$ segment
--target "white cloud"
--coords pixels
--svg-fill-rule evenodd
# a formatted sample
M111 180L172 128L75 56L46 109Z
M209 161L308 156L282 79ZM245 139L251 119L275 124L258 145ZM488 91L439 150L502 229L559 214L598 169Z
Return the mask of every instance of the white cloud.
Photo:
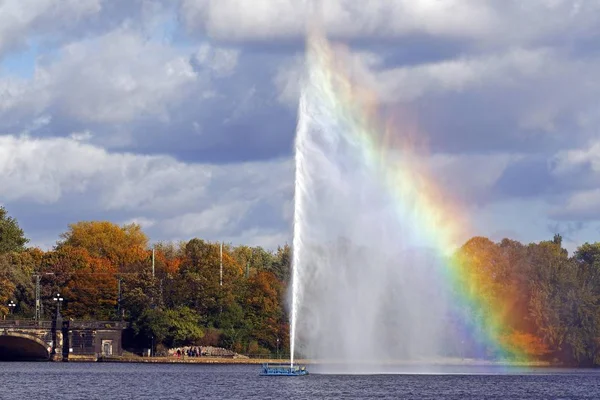
M564 151L557 154L554 160L554 164L553 173L560 177L575 172L581 172L582 168L586 169L593 174L597 174L600 179L600 141L590 143L585 149L577 149Z
M200 47L195 56L195 60L199 65L204 66L218 76L226 76L231 74L237 66L240 51L237 49L223 49L213 46L208 43L203 43Z
M33 80L0 77L0 112L10 117L15 114L33 116L49 112L58 113L62 116L86 123L121 124L144 118L169 120L170 110L192 95L199 98L213 92L211 81L213 76L225 76L232 73L237 66L238 51L218 48L207 44L201 45L194 58L195 66L190 63L191 51L144 39L140 34L127 28L120 28L106 34L66 45L61 49L59 58L46 63L38 64Z
M452 0L370 0L366 2L359 0L256 0L250 1L228 0L182 0L180 13L189 30L203 32L214 38L229 40L271 40L279 38L300 37L304 35L307 21L315 21L315 11L320 16L321 26L332 36L347 39L363 37L402 37L419 34L438 37L468 39L487 44L532 43L557 35L565 37L583 37L598 31L597 18L600 11L600 5L597 1L561 0L482 0L474 1Z
M414 1L402 0L370 0L367 7L363 1L351 0L331 0L324 2L319 2L304 0L255 0L251 2L235 0L182 0L181 14L190 30L201 30L216 38L239 40L270 39L277 37L286 37L301 36L305 30L305 24L314 11L319 11L323 25L333 35L348 38L363 36L396 36L419 32L448 35L461 37L485 32L492 21L491 9L479 3L467 3L456 0L449 0L442 2L431 0Z
M556 179L571 189L566 193L566 197L563 202L552 210L552 215L560 219L581 220L600 220L600 191L598 187L600 183L600 141L594 141L585 148L564 151L557 154L551 164L551 172Z
M88 130L85 130L87 131L72 133L70 136L71 139L78 141L88 141L94 137L92 136L94 136L92 132Z
M292 235L291 234L291 230L285 230L262 229L253 228L251 229L242 231L239 235L227 236L223 238L223 241L238 244L242 244L252 246L261 246L273 250L280 246L287 244L291 244Z
M30 33L41 33L47 30L51 26L56 27L61 25L63 29L76 23L85 18L98 13L102 7L102 0L30 0L26 2L22 0L5 0L0 3L0 57L7 51L19 46L25 46Z
M190 236L198 235L202 233L219 234L235 229L252 205L252 201L233 201L226 204L212 204L206 209L202 211L194 213L187 213L164 221L165 230L169 233Z
M143 229L150 228L154 226L155 226L157 221L153 219L144 217L133 217L121 223L124 224L135 224L140 225Z
M7 203L27 201L49 206L56 203L69 204L75 194L85 199L87 208L91 206L108 213L115 211L131 215L127 222L137 222L148 228L158 229L159 235L173 237L228 235L239 230L266 229L260 226L240 227L238 223L247 217L252 206L260 202L265 202L279 208L277 214L282 215L285 200L289 194L291 174L290 164L287 160L226 165L186 164L167 156L152 156L109 152L101 148L72 139L63 138L36 140L25 137L0 136L0 185L3 189L0 195L0 201Z
M63 48L61 60L46 67L40 68L39 75L46 77L46 82L40 86L54 95L53 103L58 103L66 114L85 121L114 123L125 122L144 115L152 115L167 118L167 106L182 99L187 90L197 77L185 55L161 44L146 41L134 32L120 29L96 38L71 44Z
M548 65L564 62L548 49L527 50L523 49L512 49L508 51L491 55L467 56L445 61L408 66L381 68L381 62L374 53L351 53L347 56L348 72L357 83L374 91L382 102L412 101L425 96L454 92L458 93L476 89L497 87L518 89L521 82L530 80L537 81L549 76L556 68L548 68ZM305 66L301 57L297 56L283 62L273 80L279 91L279 100L286 104L296 104L303 81L303 70Z
M577 191L571 194L563 205L556 207L552 210L551 215L558 217L559 219L580 220L588 221L591 220L600 220L600 189L593 189L591 190L585 190Z
M30 139L26 137L0 136L0 184L4 189L2 197L8 201L26 199L42 203L53 203L59 201L66 194L97 190L100 194L98 200L103 209L157 209L161 207L175 207L202 195L205 187L211 179L211 169L205 166L189 167L185 164L179 163L169 157L145 156L123 153L110 153L103 149L71 139L62 138L48 139Z
M524 79L537 79L547 71L543 69L547 64L555 60L548 51L542 49L532 50L514 49L505 53L480 56L471 56L435 63L427 64L411 67L402 67L381 71L375 80L384 100L390 101L399 100L411 100L429 94L448 92L458 92L488 86L511 86L517 84Z

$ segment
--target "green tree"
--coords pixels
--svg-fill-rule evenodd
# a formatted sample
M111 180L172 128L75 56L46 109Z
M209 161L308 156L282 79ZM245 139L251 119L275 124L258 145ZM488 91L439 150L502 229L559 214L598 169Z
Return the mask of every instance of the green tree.
M600 338L600 305L598 289L599 282L597 270L594 266L579 260L587 258L583 254L589 254L587 245L576 253L576 258L570 259L557 242L542 242L529 245L530 261L532 265L532 273L530 277L533 286L530 306L532 319L539 333L555 356L567 364L576 365L591 365L599 362L598 345L598 338Z
M19 226L18 222L14 218L9 216L5 208L0 205L0 254L15 251L23 251L26 245L29 241L25 236L24 232Z
M290 245L286 244L282 247L278 247L274 255L271 269L274 274L282 281L286 283L286 284L290 282L292 266L292 257Z
M29 248L24 251L7 253L1 256L3 267L7 274L6 276L14 287L11 298L17 305L15 311L21 318L31 318L34 314L34 284L33 273L38 269L44 254L40 249L34 248Z
M194 344L203 337L204 333L199 324L199 316L195 311L185 307L180 307L172 310L154 309L146 309L139 318L132 325L135 333L147 339L154 337L155 343L164 345L170 348L173 347Z
M162 307L160 280L152 277L151 272L146 270L138 274L124 274L121 278L121 288L122 292L121 307L126 319L130 321L135 321L147 310L154 307Z
M575 259L581 262L600 269L600 242L598 242L593 244L585 243L577 249L574 255Z

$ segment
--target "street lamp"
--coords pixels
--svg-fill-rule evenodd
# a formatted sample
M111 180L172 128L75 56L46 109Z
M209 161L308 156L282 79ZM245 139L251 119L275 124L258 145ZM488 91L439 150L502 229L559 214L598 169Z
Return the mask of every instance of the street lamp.
M12 315L16 306L16 304L11 300L8 305L10 312L11 316Z
M63 299L59 293L57 293L56 297L53 298L54 301L57 302L57 314L60 314L61 303L63 302L64 298Z
M279 344L280 340L277 336L276 340L277 344L277 359L279 359Z
M42 319L43 311L43 304L41 300L41 277L48 275L56 275L52 272L48 272L46 273L36 274L32 276L36 279L35 290L35 315L34 320L38 321Z

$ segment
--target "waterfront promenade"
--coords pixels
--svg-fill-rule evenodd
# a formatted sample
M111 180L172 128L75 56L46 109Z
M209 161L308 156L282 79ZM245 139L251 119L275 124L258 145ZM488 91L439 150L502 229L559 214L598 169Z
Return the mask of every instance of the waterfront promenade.
M123 355L125 356L103 357L86 356L78 357L71 357L68 362L96 362L131 363L145 363L168 364L222 364L255 365L265 363L288 363L289 359L256 358L237 358L215 357L185 357L181 358L175 357L143 357L132 355L133 356ZM296 363L301 364L311 364L311 360L297 360Z

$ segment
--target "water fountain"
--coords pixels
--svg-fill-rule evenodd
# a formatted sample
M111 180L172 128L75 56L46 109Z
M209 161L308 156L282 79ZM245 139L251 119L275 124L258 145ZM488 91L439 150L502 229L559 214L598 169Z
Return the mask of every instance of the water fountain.
M294 219L291 339L292 366L297 354L328 364L325 370L343 369L350 372L372 372L389 363L409 361L426 362L444 354L453 338L448 328L449 289L443 275L444 261L439 249L447 245L449 234L439 207L433 207L431 189L420 177L415 158L407 146L390 147L385 131L375 117L373 97L349 78L351 58L335 51L323 36L314 33L308 40L306 61L307 72L300 99L296 144L295 212Z

